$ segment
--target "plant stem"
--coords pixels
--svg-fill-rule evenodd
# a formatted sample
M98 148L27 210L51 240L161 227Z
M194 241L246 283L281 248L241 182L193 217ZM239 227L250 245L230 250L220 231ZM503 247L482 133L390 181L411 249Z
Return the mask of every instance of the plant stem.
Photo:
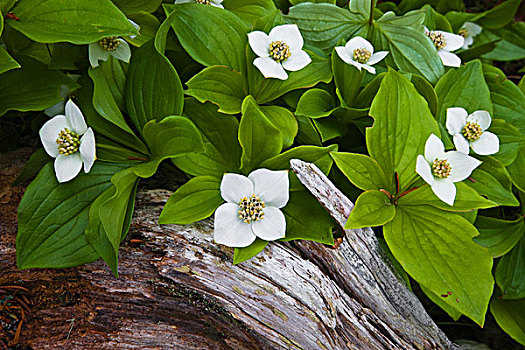
M369 26L371 26L373 22L373 15L375 4L375 0L371 0L371 5L369 21Z

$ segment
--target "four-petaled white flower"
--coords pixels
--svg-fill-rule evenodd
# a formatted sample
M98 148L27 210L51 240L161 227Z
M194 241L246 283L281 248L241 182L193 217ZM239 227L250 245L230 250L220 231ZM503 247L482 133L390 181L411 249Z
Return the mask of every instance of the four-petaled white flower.
M427 140L425 147L425 154L417 156L416 171L430 186L432 190L440 200L452 206L454 202L456 194L456 189L454 182L462 181L469 177L473 170L481 164L480 161L461 152L457 151L453 151L445 152L444 144L436 135L431 134Z
M380 51L374 54L374 49L370 42L359 36L357 36L348 41L345 46L337 46L335 49L338 55L343 61L356 67L360 70L363 68L372 74L375 74L376 70L371 66L382 60L388 53L388 51Z
M437 52L445 66L459 67L461 63L461 59L456 55L451 52L457 50L463 46L464 42L464 38L460 35L458 35L442 31L436 30L430 31L425 26L425 34L430 38L437 50Z
M124 62L129 63L131 56L131 51L128 43L124 39L117 37L107 37L102 39L97 42L89 44L88 50L89 54L89 59L91 66L95 68L99 66L99 60L106 61L110 55ZM141 28L134 22L128 19L128 20L138 31ZM134 39L137 35L133 35L129 38Z
M464 49L468 49L469 46L472 45L474 37L481 33L482 29L482 27L472 22L465 22L465 23L458 33L460 35L464 38L464 43L462 47Z
M465 109L460 107L447 108L446 126L450 135L453 135L454 144L457 150L466 154L469 154L469 146L476 153L480 155L490 155L499 152L499 140L497 135L487 131L491 123L491 118L489 112L482 110L476 111L469 115Z
M228 173L223 176L220 187L221 195L226 202L216 209L214 219L214 242L233 247L246 247L253 243L257 237L267 241L276 240L285 237L286 223L284 215L279 209L287 204L289 197L289 186L288 171L273 171L266 169L259 169L250 173L247 177L237 174Z
M311 61L310 56L302 49L304 42L298 27L294 24L276 26L272 29L269 34L259 31L255 31L248 33L248 38L250 46L255 54L259 56L252 62L261 72L267 78L276 78L281 80L285 80L289 77L285 70L292 71L297 71L307 66Z
M56 158L54 164L56 176L59 182L67 182L74 178L80 171L83 163L85 173L89 172L96 158L95 139L92 129L87 127L83 116L79 108L70 100L66 103L65 110L65 115L58 115L46 122L42 127L39 132L41 140L46 151L50 156Z
M210 5L221 8L225 8L220 4L224 1L222 0L176 0L175 3L175 5L179 4L188 3L194 3L201 4Z

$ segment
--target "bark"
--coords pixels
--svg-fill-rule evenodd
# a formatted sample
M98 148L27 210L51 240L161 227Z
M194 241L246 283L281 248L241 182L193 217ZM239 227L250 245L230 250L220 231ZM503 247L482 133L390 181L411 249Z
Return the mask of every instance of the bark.
M17 342L24 348L43 349L369 349L449 349L456 348L436 326L413 294L407 289L385 261L372 230L345 230L346 236L337 250L313 242L272 243L257 257L237 266L231 265L233 250L213 243L211 219L186 226L157 224L157 217L171 192L164 190L139 191L131 230L121 247L119 261L119 278L115 278L102 261L75 268L55 270L45 269L17 270L15 262L16 211L23 189L8 186L23 165L2 155L0 164L0 347ZM291 166L306 187L317 197L339 224L343 224L353 205L315 166L295 160ZM10 306L5 308L7 298Z

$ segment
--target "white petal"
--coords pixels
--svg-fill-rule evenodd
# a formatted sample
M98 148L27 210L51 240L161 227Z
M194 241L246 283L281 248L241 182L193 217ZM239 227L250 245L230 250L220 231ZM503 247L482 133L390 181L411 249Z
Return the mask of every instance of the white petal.
M131 51L129 45L126 41L122 39L118 39L120 42L119 46L113 51L110 52L111 55L116 58L124 62L129 63L131 56Z
M453 182L457 182L462 181L469 177L474 169L480 165L482 162L462 152L456 151L451 151L446 153L445 158L449 163L451 167L451 172L448 178Z
M58 145L56 141L59 135L60 131L70 127L64 115L58 115L46 122L42 127L39 132L42 143L47 153L52 157L57 157L59 153L58 149Z
M430 166L428 162L426 160L423 155L418 155L416 165L416 171L423 179L423 180L429 184L432 184L434 181L434 176L432 175L432 171Z
M95 139L93 131L90 127L86 132L80 140L81 144L80 145L79 150L84 166L84 172L87 173L89 172L96 158L96 152Z
M454 202L456 194L456 188L453 182L448 178L444 179L436 179L431 186L432 190L437 197L444 202L452 206Z
M266 169L257 169L249 174L248 178L251 180L254 185L254 193L260 197L268 206L272 206L277 208L281 208L285 206L289 199L289 184L288 171L273 171Z
M211 0L211 5L216 7L224 9L223 5L221 5L221 4L223 0Z
M484 132L479 139L474 141L470 143L470 145L475 153L481 155L489 155L497 153L499 150L499 141L498 136L490 132Z
M463 29L464 28L467 30L469 37L475 36L481 33L482 29L482 27L472 22L467 22L463 25Z
M295 24L289 24L285 25L275 26L269 33L269 37L271 41L284 41L289 47L291 51L294 51L302 49L304 42L303 38L301 34L297 25Z
M254 187L252 182L246 177L242 175L231 173L224 174L220 185L221 195L223 199L230 203L233 203L237 205L241 198L246 197L250 197L254 192Z
M459 107L453 107L447 109L446 127L450 135L454 135L462 131L466 124L466 119L468 115L467 111L463 108Z
M484 131L490 127L491 123L491 119L490 114L488 111L480 110L474 112L467 117L466 121L469 122L477 123L481 128Z
M267 241L271 241L279 239L285 237L286 225L286 221L283 213L278 209L272 206L264 208L264 217L260 221L252 222L252 229L256 236L262 239Z
M194 0L176 0L175 2L175 6L177 4L189 3L193 3L196 1Z
M66 182L71 180L78 175L82 167L82 161L79 152L75 152L74 154L68 155L59 154L55 160L54 165L56 175L57 179L60 183Z
M438 33L442 34L445 40L445 46L443 49L450 52L453 51L457 50L462 47L464 43L464 39L462 36L446 32L440 31L435 31Z
M269 36L265 33L261 31L256 31L248 33L248 39L250 46L255 54L261 57L269 57L269 47L271 43Z
M467 154L469 154L470 147L469 142L461 133L456 133L458 134L454 134L453 139L454 144L457 150L458 151Z
M84 134L87 130L87 126L81 111L78 107L72 100L68 100L65 107L66 119L72 130L76 133L80 135Z
M389 52L387 51L380 51L371 55L370 59L366 62L369 65L373 65L377 63L383 59L387 56Z
M98 61L100 60L107 61L107 60L109 56L109 52L104 50L97 41L96 43L93 43L89 44L88 52L89 56L89 60L92 67L96 68L99 64Z
M372 55L374 51L372 44L365 39L359 36L358 36L349 40L345 46L345 47L350 54L353 55L354 50L359 49L365 49L371 53Z
M251 225L243 222L238 218L238 205L226 203L218 207L215 212L214 221L214 239L216 243L222 244L231 247L246 247L255 241L256 237L252 230Z
M467 49L473 44L473 40L474 41L472 36L469 36L465 38L464 43L462 47L462 49Z
M438 53L441 59L444 66L457 67L461 66L461 59L456 55L450 52L443 50L439 50Z
M345 63L351 64L353 63L350 63L354 61L352 55L345 47L341 46L336 46L335 49L338 55Z
M373 74L377 73L376 72L375 68L367 64L362 64L362 67L370 73Z
M140 26L136 23L130 19L128 19L128 20L133 27L139 32L140 32ZM128 37L130 37L130 39L133 39L137 37L137 35L132 35ZM140 36L140 33L139 34Z
M306 52L302 50L297 50L299 51L292 52L291 56L289 58L282 62L282 64L283 68L289 71L296 71L300 70L305 67L312 61L310 57Z
M52 106L44 110L44 114L45 114L50 117L53 117L59 114L62 114L62 116L65 112L65 101L63 100Z
M432 133L427 140L425 146L425 158L429 163L433 163L435 159L443 159L445 154L444 144L436 135Z
M288 75L284 69L281 64L269 57L260 57L255 59L253 63L260 71L266 78L277 78L281 80L286 80L288 77Z

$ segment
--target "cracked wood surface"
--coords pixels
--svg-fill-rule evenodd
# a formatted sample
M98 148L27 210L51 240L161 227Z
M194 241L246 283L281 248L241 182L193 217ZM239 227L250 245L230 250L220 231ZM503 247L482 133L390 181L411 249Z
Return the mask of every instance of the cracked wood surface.
M0 294L3 286L21 286L30 290L20 292L29 302L30 310L22 327L19 343L26 349L298 349L448 349L454 347L429 318L417 300L402 284L383 261L371 230L346 231L346 238L337 251L313 242L300 242L271 244L257 257L237 266L231 265L233 250L213 243L211 220L206 220L190 225L158 225L157 218L171 192L164 190L141 191L138 196L132 227L120 251L118 280L101 261L75 268L55 270L46 269L17 270L15 264L16 209L22 193L21 188L10 188L9 184L21 169L22 164L0 156L0 167ZM309 164L294 162L293 167L301 179L339 223L343 224L353 204ZM11 337L18 325L15 319L0 334Z

